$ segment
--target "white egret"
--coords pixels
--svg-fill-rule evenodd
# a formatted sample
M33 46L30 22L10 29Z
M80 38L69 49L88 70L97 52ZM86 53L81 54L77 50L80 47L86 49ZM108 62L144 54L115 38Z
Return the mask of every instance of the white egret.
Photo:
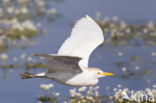
M77 22L72 30L71 36L66 40L65 41L60 48L57 54L35 54L35 56L39 56L42 57L47 60L48 70L49 71L41 73L35 74L25 73L21 75L23 79L24 78L46 78L51 79L60 83L73 86L83 86L94 85L98 83L98 78L107 76L111 76L115 75L113 73L103 72L101 69L97 68L92 68L88 67L88 60L90 55L94 49L102 43L104 42L104 36L102 31L98 24L90 17L87 14L86 17L84 17L78 21Z

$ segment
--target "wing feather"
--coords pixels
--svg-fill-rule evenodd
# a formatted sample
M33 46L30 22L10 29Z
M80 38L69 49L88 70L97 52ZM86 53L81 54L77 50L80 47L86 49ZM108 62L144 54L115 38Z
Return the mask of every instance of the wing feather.
M82 59L79 64L82 66L87 67L88 67L88 60L90 55L94 49L102 43L104 42L104 38L103 33L101 29L97 23L90 17L86 15L87 16L83 18L78 21L77 22L72 30L71 36L65 40L65 41L60 48L58 52L58 55L65 55L81 57Z
M78 63L82 58L77 57L65 56L54 55L41 53L37 53L39 54L35 54L34 56L39 56L44 58L44 60L45 58L48 64L48 73L52 73L65 71L72 72L72 71L75 72L80 72L82 71L81 68L80 68Z
M64 83L68 80L80 73L82 72L81 68L80 68L78 63L82 58L77 57L65 56L54 55L48 54L38 53L40 54L36 54L33 56L38 56L43 57L46 61L47 59L48 68L48 72L46 74L47 77L51 79L53 79L59 82Z

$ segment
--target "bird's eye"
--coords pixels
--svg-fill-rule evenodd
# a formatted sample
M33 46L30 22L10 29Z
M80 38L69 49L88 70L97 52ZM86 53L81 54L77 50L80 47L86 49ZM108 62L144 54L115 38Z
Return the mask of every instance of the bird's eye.
M99 72L96 74L100 75L100 72Z

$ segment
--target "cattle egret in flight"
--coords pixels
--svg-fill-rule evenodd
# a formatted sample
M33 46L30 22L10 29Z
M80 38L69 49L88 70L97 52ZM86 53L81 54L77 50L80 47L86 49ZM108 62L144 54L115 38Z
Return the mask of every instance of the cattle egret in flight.
M44 58L47 62L48 67L48 71L46 72L35 74L25 73L20 76L23 78L44 78L51 79L58 82L66 85L77 86L83 86L94 85L98 83L98 78L104 77L107 76L113 76L114 74L112 73L104 72L100 69L98 68L94 68L88 67L88 60L90 55L97 46L104 42L104 36L102 31L98 24L90 17L87 14L86 17L84 17L78 21L77 22L72 30L70 37L65 40L65 41L60 48L57 54L45 54L41 53L39 54L35 54L35 56L39 56Z

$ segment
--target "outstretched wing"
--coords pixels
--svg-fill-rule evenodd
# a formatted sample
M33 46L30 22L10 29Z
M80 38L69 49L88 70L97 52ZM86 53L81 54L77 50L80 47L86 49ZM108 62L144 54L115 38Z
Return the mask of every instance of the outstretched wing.
M97 23L90 17L86 15L87 16L83 18L78 21L77 22L72 30L71 36L66 40L65 41L60 48L58 52L58 55L65 55L81 57L83 59L80 62L80 66L88 67L88 60L90 55L94 49L102 43L104 42L104 38L103 33L101 29Z
M49 78L54 79L60 82L64 82L78 74L82 72L81 67L80 69L78 62L83 58L76 57L66 56L52 55L40 53L41 54L36 54L33 56L38 56L42 57L47 60L48 68L48 72L45 74L48 75Z

